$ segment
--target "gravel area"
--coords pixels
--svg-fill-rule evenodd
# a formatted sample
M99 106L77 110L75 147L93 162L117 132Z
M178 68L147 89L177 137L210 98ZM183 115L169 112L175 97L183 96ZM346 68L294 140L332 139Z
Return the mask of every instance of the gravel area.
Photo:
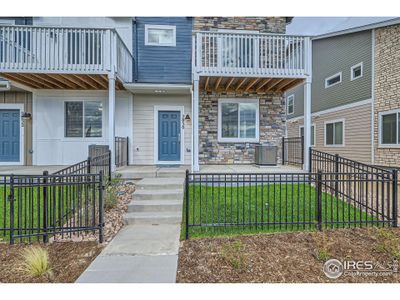
M177 282L209 283L252 282L304 283L313 282L400 282L400 273L395 273L383 276L357 276L343 275L337 279L330 279L324 274L323 269L324 262L330 259L361 261L372 261L374 265L374 271L392 268L400 258L400 228L392 229L363 228L359 229L342 229L322 232L276 233L250 236L222 237L192 239L181 243L177 278Z

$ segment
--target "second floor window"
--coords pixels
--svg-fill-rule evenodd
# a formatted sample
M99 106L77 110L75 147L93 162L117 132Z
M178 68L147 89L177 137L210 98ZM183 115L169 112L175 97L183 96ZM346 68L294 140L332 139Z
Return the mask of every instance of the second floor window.
M65 137L75 137L79 138L86 137L102 137L102 103L99 101L70 101L65 103Z
M336 74L329 77L325 79L325 88L329 88L329 87L333 86L342 82L342 72L340 72Z
M145 45L152 46L176 46L176 26L162 25L145 25Z
M400 110L387 112L380 114L380 144L385 145L400 145Z
M342 121L334 121L325 124L325 145L328 146L343 146L344 144L344 122Z
M287 97L287 114L289 115L294 113L294 95L291 95Z

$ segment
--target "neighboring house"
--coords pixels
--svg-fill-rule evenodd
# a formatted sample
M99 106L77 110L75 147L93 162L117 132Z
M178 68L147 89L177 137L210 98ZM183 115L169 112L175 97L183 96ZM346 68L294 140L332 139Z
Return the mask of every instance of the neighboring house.
M0 18L0 76L11 81L10 90L0 92L0 123L11 124L0 138L0 164L43 165L66 165L85 159L90 144L105 144L114 152L114 136L129 136L130 165L191 165L195 171L203 164L254 164L255 145L262 143L281 147L281 139L285 132L285 109L283 92L305 81L309 87L311 80L310 38L284 35L289 17L160 17L105 18Z
M312 116L312 144L315 149L339 155L362 162L383 165L399 166L400 156L400 59L400 18L392 20L314 37L312 41L312 48L313 71L311 104ZM287 137L293 137L301 136L303 131L303 111L304 87L300 85L286 92L287 118Z

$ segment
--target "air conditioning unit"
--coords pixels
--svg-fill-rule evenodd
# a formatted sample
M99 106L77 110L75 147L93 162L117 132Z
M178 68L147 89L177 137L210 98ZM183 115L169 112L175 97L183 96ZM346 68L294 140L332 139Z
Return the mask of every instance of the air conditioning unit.
M265 145L257 145L255 148L255 162L257 165L266 166L276 166L277 164L277 146Z
M9 81L1 80L0 81L0 91L6 91L10 90L10 85Z

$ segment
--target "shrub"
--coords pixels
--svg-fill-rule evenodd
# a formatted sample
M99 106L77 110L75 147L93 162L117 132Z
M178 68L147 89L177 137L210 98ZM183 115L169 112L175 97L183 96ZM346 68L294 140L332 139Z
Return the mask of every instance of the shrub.
M116 187L111 185L110 185L105 188L104 202L104 208L107 210L111 209L116 207L118 202L117 193Z
M331 243L328 240L325 234L320 232L316 232L313 234L313 238L316 246L315 253L315 257L320 261L327 261L331 256L329 249Z
M52 273L47 250L39 246L32 246L24 249L22 253L23 265L23 270L28 274L33 277L40 277L45 275L51 277Z
M242 242L240 241L234 241L236 242L224 244L222 247L221 255L233 268L239 271L244 271L245 267L244 246Z

